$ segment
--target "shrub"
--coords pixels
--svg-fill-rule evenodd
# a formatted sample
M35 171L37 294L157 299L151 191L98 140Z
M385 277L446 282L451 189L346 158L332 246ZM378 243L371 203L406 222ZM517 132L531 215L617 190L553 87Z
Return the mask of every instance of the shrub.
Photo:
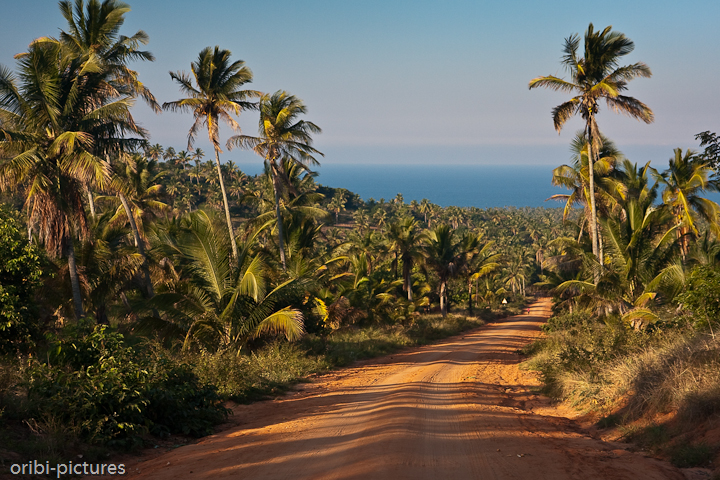
M38 248L27 241L27 237L22 233L21 222L5 207L0 204L0 353L12 353L29 350L37 339L39 331L36 319L33 296L40 282L42 261Z
M691 272L686 284L685 291L676 298L686 308L692 312L695 317L696 326L701 326L706 325L710 322L717 323L720 319L720 271L707 266L697 266Z
M111 331L105 326L96 326L88 333L73 339L64 339L57 341L51 357L56 363L35 363L27 372L28 398L31 402L30 415L43 420L53 418L72 428L83 440L106 443L112 446L134 447L141 444L143 435L149 432L160 436L173 433L201 436L211 432L212 426L224 420L228 412L223 406L214 386L201 384L190 366L162 355L148 355L125 346L122 335Z

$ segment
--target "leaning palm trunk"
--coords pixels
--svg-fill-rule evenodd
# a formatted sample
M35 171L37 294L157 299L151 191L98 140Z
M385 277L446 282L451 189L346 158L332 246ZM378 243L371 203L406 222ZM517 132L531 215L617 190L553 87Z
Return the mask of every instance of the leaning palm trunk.
M233 257L237 262L238 256L238 250L231 219L228 201L219 159L219 153L217 147L214 149L215 153L216 165L218 173L219 183L221 189L225 213L233 253Z
M96 213L94 201L92 193L89 187L86 184L85 188L88 200L89 209L90 209L91 216L94 220L96 217Z
M73 242L71 238L65 238L65 247L68 260L68 267L71 284L73 299L74 313L77 321L85 316L82 303L82 299L80 285L78 275Z
M139 233L139 230L135 221L133 213L128 201L124 194L120 192L118 195L122 203L129 221L134 238L135 245L142 259L141 269L142 269L144 278L147 298L152 298L154 295L154 288L150 276L146 253L145 254L144 243Z

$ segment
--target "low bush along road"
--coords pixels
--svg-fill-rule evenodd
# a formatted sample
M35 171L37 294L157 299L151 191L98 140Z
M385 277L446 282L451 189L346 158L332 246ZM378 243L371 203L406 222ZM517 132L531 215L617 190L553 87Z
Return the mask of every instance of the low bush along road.
M539 383L534 373L520 370L517 350L541 333L539 327L550 313L550 299L543 299L531 306L530 314L515 316L439 343L356 364L352 367L316 378L283 397L236 408L232 428L148 461L128 466L132 477L154 479L205 478L291 479L542 479L683 479L683 475L671 465L624 450L621 445L594 440L532 391Z

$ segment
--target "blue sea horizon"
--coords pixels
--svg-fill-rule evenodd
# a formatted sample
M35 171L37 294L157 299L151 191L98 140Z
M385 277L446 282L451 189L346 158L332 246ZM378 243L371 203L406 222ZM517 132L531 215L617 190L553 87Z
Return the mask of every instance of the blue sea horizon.
M563 202L547 200L553 194L569 193L569 190L551 185L552 167L547 166L497 165L432 165L332 164L328 162L316 168L318 184L335 188L345 188L357 194L366 201L372 198L377 201L382 198L388 201L400 193L407 204L413 200L420 201L425 198L443 207L453 206L486 208L497 207L538 207L555 208L564 206ZM262 172L261 165L239 164L240 169L251 176Z
M345 188L359 195L365 201L370 199L390 201L400 192L405 202L428 200L443 207L453 206L483 208L526 207L563 208L565 201L547 200L553 195L570 193L568 189L551 185L553 167L546 165L443 165L421 164L410 165L364 164L333 164L328 162L316 168L318 184L335 188ZM240 164L239 168L248 175L262 174L262 164ZM706 193L706 198L720 203L720 193Z

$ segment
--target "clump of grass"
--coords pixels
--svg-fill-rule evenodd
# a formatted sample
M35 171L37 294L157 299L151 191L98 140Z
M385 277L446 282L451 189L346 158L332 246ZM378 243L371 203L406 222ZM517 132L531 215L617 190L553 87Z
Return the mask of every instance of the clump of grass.
M597 428L604 429L611 428L622 424L623 420L622 416L616 413L612 414L600 418L596 424Z
M671 433L666 425L653 423L644 427L638 427L627 431L624 438L633 442L643 448L655 451L668 442L671 438Z
M203 352L193 355L189 360L194 366L194 371L202 381L216 386L220 395L238 402L248 402L283 392L308 375L351 364L355 361L385 355L409 346L422 345L483 325L483 321L476 318L450 314L444 318L439 315L422 315L410 325L377 325L340 329L325 336L307 335L302 341L295 344L280 342L267 345L250 354L239 354L235 351L213 353Z
M684 468L701 467L709 465L717 450L702 442L694 444L681 444L671 450L670 458L673 465L679 468Z
M193 355L190 359L194 366L195 373L205 382L217 386L219 395L240 402L247 402L285 391L295 382L309 374L327 369L328 365L322 358L308 355L299 345L283 343L272 343L249 355L240 354L236 351L225 351L214 353L204 352Z

